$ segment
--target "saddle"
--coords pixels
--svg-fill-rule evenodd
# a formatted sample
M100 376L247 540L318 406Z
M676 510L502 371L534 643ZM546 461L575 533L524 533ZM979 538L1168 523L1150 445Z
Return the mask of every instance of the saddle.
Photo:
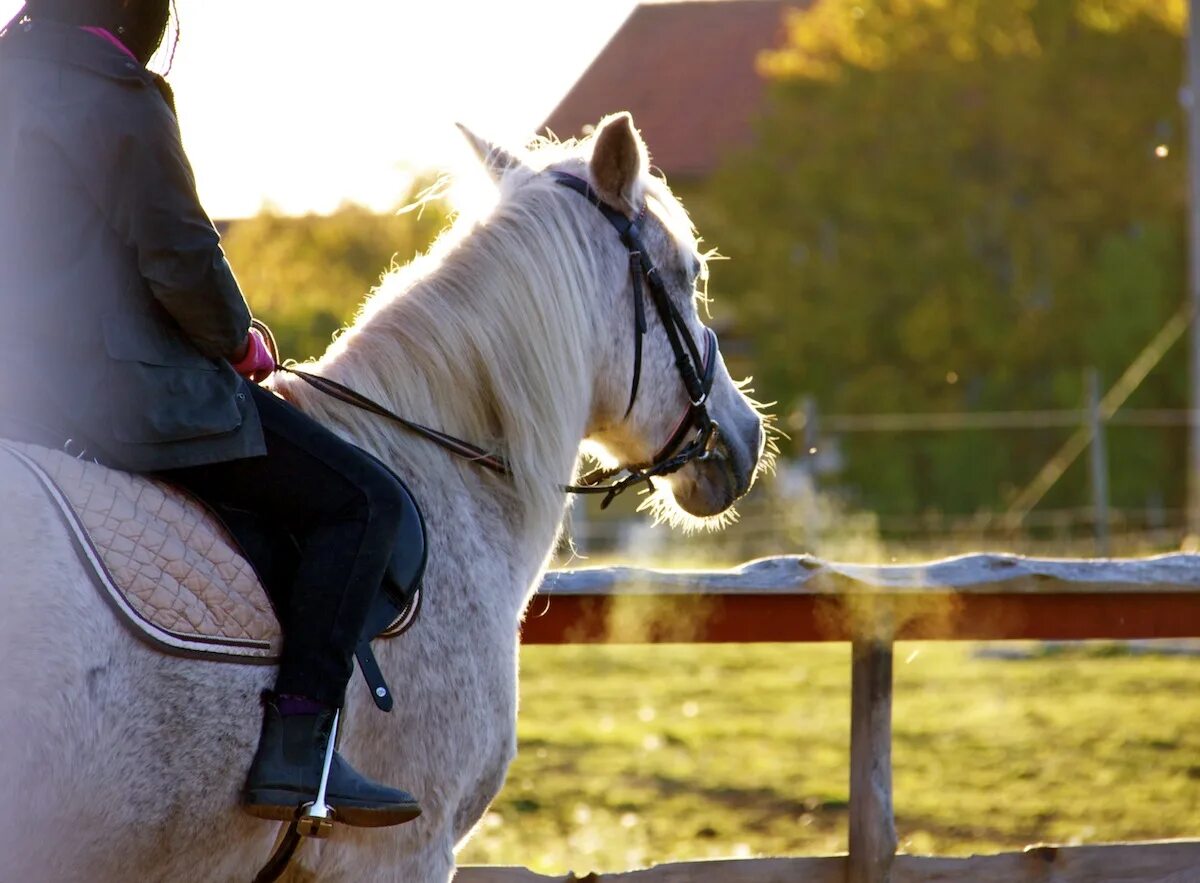
M181 489L149 477L123 472L46 447L0 439L0 448L32 473L52 500L100 594L135 636L163 652L218 662L273 665L279 661L283 637L270 596L259 574L222 519L202 502ZM424 525L418 507L408 493L409 507L383 584L372 604L355 654L376 704L387 712L393 700L369 644L376 637L395 637L413 624L419 610L426 549Z

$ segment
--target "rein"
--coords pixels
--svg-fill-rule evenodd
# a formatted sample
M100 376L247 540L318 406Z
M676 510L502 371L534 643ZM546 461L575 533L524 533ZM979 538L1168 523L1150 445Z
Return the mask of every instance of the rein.
M633 378L625 418L632 412L639 387L644 337L648 329L644 302L647 289L674 353L676 365L690 404L669 439L649 463L597 469L582 477L577 484L560 486L566 492L576 494L605 494L600 508L604 509L622 492L644 481L653 490L652 478L676 472L694 460L703 461L713 456L719 436L719 425L708 416L706 403L715 375L717 341L715 333L705 326L703 355L642 244L640 224L646 208L632 220L604 202L586 180L565 172L550 171L556 182L587 198L616 230L627 250L634 294L635 348ZM269 328L255 319L255 326L264 333L276 363L276 370L292 374L326 395L391 421L463 459L503 476L512 475L508 462L474 444L400 416L383 405L335 380L279 363L277 346ZM697 435L680 450L685 438L695 428Z

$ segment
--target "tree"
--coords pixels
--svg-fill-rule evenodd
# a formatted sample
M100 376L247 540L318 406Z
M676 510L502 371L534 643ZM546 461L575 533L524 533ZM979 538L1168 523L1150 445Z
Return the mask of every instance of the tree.
M1185 297L1183 124L1177 102L1182 69L1183 0L819 0L810 10L789 15L787 45L759 60L773 87L754 148L730 159L697 212L701 227L734 260L719 271L738 325L754 340L762 393L793 409L802 393L813 393L824 412L937 411L1081 407L1084 369L1094 364L1111 383ZM970 511L997 506L1032 476L1063 438L1054 432L846 437L844 481L862 503L882 512ZM1181 492L1182 435L1121 432L1112 439L1114 496L1118 504L1141 505L1155 486L1176 500ZM1187 396L1180 353L1137 392L1132 406L1183 407ZM1086 499L1083 470L1068 474L1049 504L1081 505Z
M351 204L328 216L284 217L267 210L253 218L233 222L222 241L253 311L272 326L284 356L301 360L320 355L331 341L332 335L352 318L356 309L390 266L407 261L427 246L447 222L448 209L440 200L425 204L421 210L380 216Z

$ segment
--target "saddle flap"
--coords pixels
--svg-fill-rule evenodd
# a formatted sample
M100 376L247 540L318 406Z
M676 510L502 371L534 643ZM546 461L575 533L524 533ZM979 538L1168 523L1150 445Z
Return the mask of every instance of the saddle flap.
M221 520L191 495L161 481L120 471L37 445L0 440L0 448L16 458L38 479L57 508L101 594L137 636L169 652L225 661L275 663L279 659L283 638L270 599L255 570ZM381 589L371 603L356 654L377 706L390 711L393 699L369 644L374 637L399 635L413 623L419 610L427 547L423 516L405 487L405 511Z
M166 651L227 661L272 663L278 660L283 638L270 601L251 564L240 553L219 520L192 497L162 482L113 469L54 450L30 444L0 441L0 446L36 476L54 502L101 594L136 635Z

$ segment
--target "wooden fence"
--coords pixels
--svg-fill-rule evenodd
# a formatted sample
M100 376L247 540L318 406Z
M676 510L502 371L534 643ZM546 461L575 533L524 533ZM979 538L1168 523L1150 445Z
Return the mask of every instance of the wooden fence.
M525 644L775 642L852 641L849 838L848 853L841 856L687 862L622 873L548 878L520 868L472 867L460 869L455 883L547 883L570 880L618 883L938 883L953 881L988 883L1200 883L1200 840L1066 847L1036 846L1022 852L960 858L898 855L892 802L891 735L893 645L895 640L1128 639L1200 637L1200 555L1172 555L1140 560L1045 560L996 555L972 555L920 565L878 566L834 564L807 557L780 557L756 561L726 572L673 572L615 568L550 573L531 606L521 638Z

